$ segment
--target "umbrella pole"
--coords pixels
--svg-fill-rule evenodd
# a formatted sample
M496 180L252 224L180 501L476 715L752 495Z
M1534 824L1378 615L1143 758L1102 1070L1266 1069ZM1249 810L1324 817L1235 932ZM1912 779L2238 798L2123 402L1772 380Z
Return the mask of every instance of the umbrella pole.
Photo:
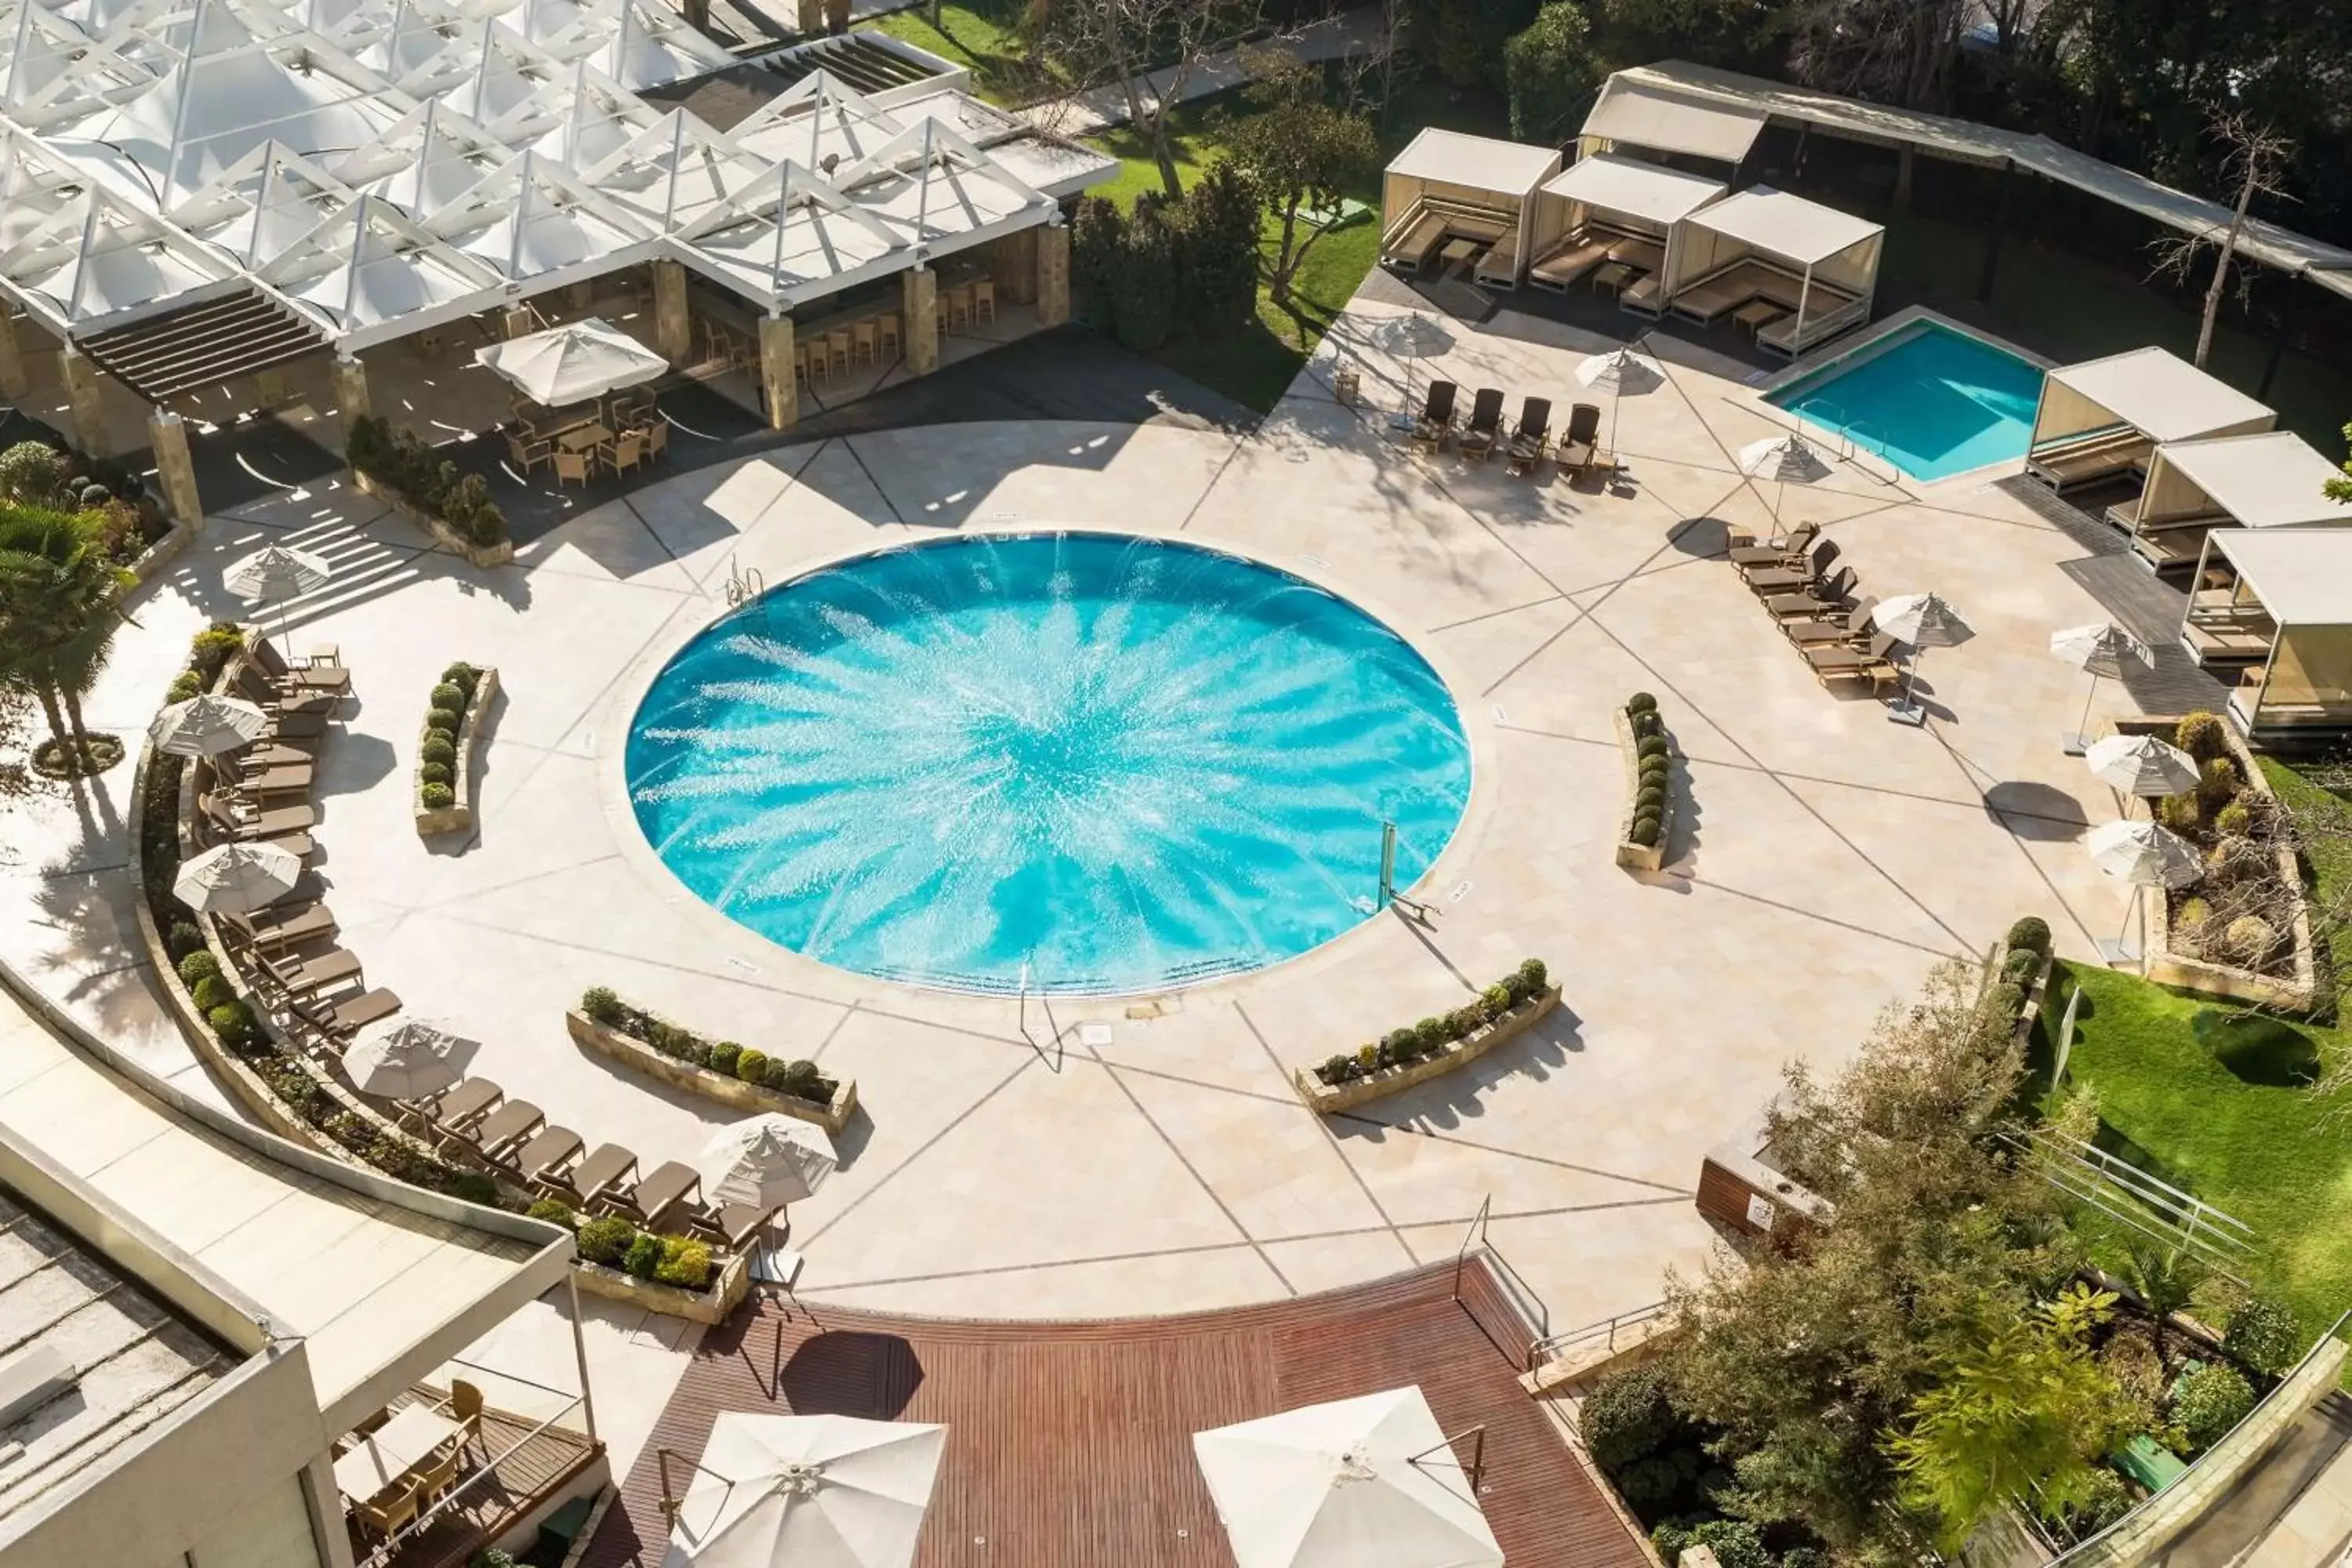
M2078 721L2075 738L2077 751L2086 750L2088 742L2087 720L2100 679L2097 672L2094 670L2081 717Z

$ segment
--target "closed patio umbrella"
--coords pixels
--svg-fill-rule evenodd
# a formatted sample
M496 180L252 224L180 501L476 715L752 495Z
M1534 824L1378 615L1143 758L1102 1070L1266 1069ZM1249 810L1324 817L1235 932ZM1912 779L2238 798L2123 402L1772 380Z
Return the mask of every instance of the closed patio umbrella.
M1417 1385L1307 1406L1193 1435L1195 1453L1239 1568L1497 1568L1505 1560L1476 1500L1474 1477L1463 1469Z
M150 727L149 737L158 750L173 755L204 757L220 755L251 744L268 730L270 721L262 710L251 702L208 693L163 709Z
M809 1197L835 1169L838 1160L828 1137L820 1128L775 1113L765 1113L724 1128L708 1142L698 1163L705 1193L712 1202L771 1208Z
M2053 634L2049 648L2093 676L2074 733L2061 737L2065 754L2083 754L2091 745L2086 728L2090 708L2101 679L2121 679L2127 667L2153 668L2153 657L2148 647L2126 629L2113 622L2071 627Z
M265 842L232 842L210 848L183 862L172 887L173 894L191 908L209 913L243 913L267 907L289 892L302 875L302 859L285 848Z
M388 1019L368 1028L342 1053L341 1063L355 1087L362 1092L391 1100L412 1100L442 1092L458 1083L479 1045L440 1024L422 1019Z
M1780 499L1788 483L1811 484L1828 476L1830 467L1818 451L1799 435L1789 433L1755 441L1741 448L1736 458L1739 472L1752 479L1774 481L1776 489L1771 516L1776 532Z
M1645 394L1664 384L1663 372L1655 363L1635 353L1631 347L1621 347L1608 353L1591 355L1580 363L1575 374L1580 384L1595 390L1607 390L1612 395L1609 449L1612 455L1616 452L1615 435L1622 395Z
M2098 742L2087 750L2086 764L2096 778L2131 795L2143 798L2167 797L2198 786L2200 775L2197 763L2187 752L2158 737L2149 735L2116 735Z
M312 552L274 543L233 563L224 574L224 585L232 593L250 602L274 604L279 606L281 637L284 632L284 603L293 598L313 591L331 579L333 569L325 559Z
M1899 595L1879 604L1872 612L1871 622L1875 628L1915 649L1902 699L1888 709L1891 721L1913 724L1923 724L1927 713L1913 697L1919 652L1930 647L1951 647L1966 641L1974 635L1973 629L1953 606L1933 593Z
M505 377L535 402L550 407L580 403L657 378L671 369L667 361L624 331L595 317L525 335L477 350L476 362Z
M835 1415L782 1415L726 1412L718 1415L685 1495L676 1505L662 1568L907 1568L913 1559L943 1451L947 1428L941 1425L868 1420ZM668 1449L659 1450L665 1503L668 1503Z
M2194 847L2153 821L2122 820L2102 826L2089 834L2084 841L2094 865L2104 873L2138 888L2176 889L2195 881L2203 870ZM2137 957L2145 964L2144 932L2141 951L2135 952L2125 941L2134 909L2142 907L2137 898L2126 908L2124 922L2116 939L2100 941L2101 952L2109 963Z

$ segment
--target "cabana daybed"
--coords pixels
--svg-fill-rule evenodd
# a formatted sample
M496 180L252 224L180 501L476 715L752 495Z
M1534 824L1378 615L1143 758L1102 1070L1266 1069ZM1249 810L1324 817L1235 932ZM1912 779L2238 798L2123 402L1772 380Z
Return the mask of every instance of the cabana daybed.
M2206 536L2181 632L2181 643L2202 665L2244 665L2228 703L2231 717L2249 736L2352 730L2352 529L2288 529L2213 531Z
M1525 222L1535 191L1560 166L1555 151L1431 128L1423 130L1388 167L1383 182L1381 264L1407 273L1431 270L1449 243L1463 240L1483 248L1475 268L1477 282L1516 289L1528 261Z
M2268 431L2276 424L2273 410L2158 347L2148 347L2050 371L2045 377L2027 456L2027 473L2057 489L2147 471L2158 445Z
M2132 534L2135 550L2159 571L2194 566L2207 533L2215 528L2265 528L2352 525L2352 503L2327 500L2323 487L2339 473L2335 464L2290 431L2269 432L2166 444L2156 448L2140 497L2108 509L2108 521Z
M1531 205L1528 280L1537 286L1564 291L1604 261L1639 268L1645 276L1632 286L1655 294L1661 279L1671 279L1680 253L1683 219L1722 196L1727 188L1720 182L1618 153L1596 153L1583 158L1544 183Z
M1664 279L1656 300L1629 299L1628 308L1666 310L1705 324L1759 299L1789 313L1759 327L1757 343L1790 358L1869 319L1884 233L1883 226L1772 187L1757 186L1695 211L1685 219L1674 277Z

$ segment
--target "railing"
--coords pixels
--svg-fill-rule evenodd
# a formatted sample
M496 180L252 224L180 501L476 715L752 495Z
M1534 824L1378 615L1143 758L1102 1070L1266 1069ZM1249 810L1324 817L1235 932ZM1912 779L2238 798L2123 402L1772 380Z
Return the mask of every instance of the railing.
M1603 1338L1607 1351L1615 1352L1618 1333L1654 1321L1667 1315L1669 1304L1662 1300L1576 1329L1537 1340L1528 1348L1526 1370L1531 1373L1571 1349Z
M2040 1129L2028 1141L2012 1139L2013 1145L2026 1148L2042 1178L2058 1190L2135 1231L2166 1246L2193 1252L2211 1269L2242 1285L2242 1273L2259 1249L2254 1231L2242 1221L2092 1145Z
M730 555L725 590L726 599L730 608L740 607L764 592L764 576L755 568L740 568Z
M562 1403L500 1452L490 1453L487 1426L481 1438L485 1458L469 1474L358 1561L362 1568L383 1568L394 1560L404 1545L420 1539L434 1524L461 1506L475 1489L504 1488L498 1475L499 1467L545 1434L559 1426L573 1411L583 1407L585 1398L509 1374L453 1360L448 1365L461 1366L502 1383L515 1384L551 1395ZM601 1445L583 1434L579 1435L592 1454ZM492 1414L496 1407L488 1407L484 1414Z
M1463 1301L1462 1283L1468 1258L1475 1253L1483 1256L1490 1266L1496 1286L1517 1306L1527 1322L1533 1324L1538 1340L1550 1333L1548 1306L1486 1234L1492 1209L1492 1196L1486 1195L1472 1219L1456 1254L1453 1299L1458 1303Z

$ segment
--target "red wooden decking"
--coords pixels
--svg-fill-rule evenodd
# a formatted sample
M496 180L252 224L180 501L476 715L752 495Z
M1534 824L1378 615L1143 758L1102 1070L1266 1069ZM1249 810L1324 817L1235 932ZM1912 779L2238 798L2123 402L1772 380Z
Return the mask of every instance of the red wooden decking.
M827 1413L946 1423L950 1430L916 1563L927 1568L1234 1568L1234 1559L1193 1459L1191 1433L1295 1406L1418 1383L1447 1433L1485 1424L1486 1472L1481 1501L1511 1568L1648 1568L1643 1551L1516 1378L1528 1333L1479 1261L1462 1270L1464 1300L1455 1301L1451 1262L1365 1287L1267 1306L1172 1318L1084 1323L991 1322L891 1318L819 1307L817 1322L767 1304L710 1331L589 1549L582 1568L659 1568L664 1534L655 1450L698 1458L719 1411Z

